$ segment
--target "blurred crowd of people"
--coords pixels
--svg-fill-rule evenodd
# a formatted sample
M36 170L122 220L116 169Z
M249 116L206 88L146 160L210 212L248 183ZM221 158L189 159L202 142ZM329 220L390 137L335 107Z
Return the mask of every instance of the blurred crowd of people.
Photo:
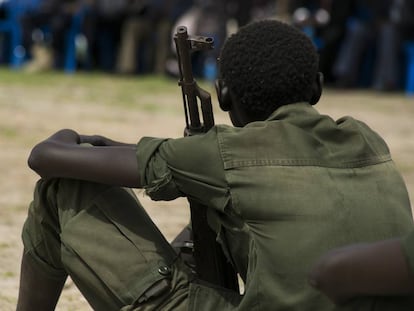
M324 75L326 83L341 88L367 87L382 91L389 91L400 90L405 82L409 47L413 45L414 35L414 1L404 0L322 0L318 1L295 0L287 2L291 5L288 9L290 21L305 31L313 40L319 51L320 57L320 68Z
M38 2L20 18L23 32L23 48L26 60L23 70L36 71L62 67L65 50L65 32L71 27L74 17L81 16L80 32L76 37L77 62L79 69L100 70L122 74L175 74L176 66L172 36L177 25L186 25L190 33L214 37L216 49L195 56L194 69L196 75L208 79L215 78L215 64L222 42L237 28L257 19L277 18L296 25L311 37L320 53L320 68L324 74L326 83L343 88L366 87L387 91L397 90L402 87L405 75L407 42L414 42L414 1L403 0L237 0L80 0L32 0Z
M328 3L329 21L316 29L315 37L320 41L321 67L327 81L334 82L336 86L348 88L358 86L371 87L377 90L389 91L399 89L404 79L406 63L406 55L405 44L414 38L414 2L406 0L361 0L357 1L313 1ZM314 21L318 20L317 15L314 15Z

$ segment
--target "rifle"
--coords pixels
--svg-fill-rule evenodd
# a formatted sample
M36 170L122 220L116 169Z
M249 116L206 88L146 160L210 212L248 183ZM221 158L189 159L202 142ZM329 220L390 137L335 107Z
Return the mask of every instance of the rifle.
M210 94L206 91L199 87L193 76L192 69L191 52L212 49L214 41L212 38L199 36L195 37L189 36L185 26L179 26L174 37L176 47L180 78L178 83L181 87L183 99L186 125L184 133L185 136L204 133L214 126L214 120ZM238 291L238 282L237 275L232 266L225 256L221 247L216 240L216 234L209 226L207 222L207 207L189 199L191 218L191 236L193 243L187 241L186 245L192 245L192 253L195 263L195 270L199 278L210 283ZM202 121L200 121L200 113L198 99L200 103Z

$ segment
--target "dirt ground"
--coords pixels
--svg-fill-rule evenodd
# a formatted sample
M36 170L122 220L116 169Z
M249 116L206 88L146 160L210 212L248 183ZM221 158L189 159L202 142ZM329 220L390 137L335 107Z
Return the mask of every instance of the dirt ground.
M183 130L182 106L179 90L168 93L152 94L153 99L148 99L149 94L143 92L135 96L134 100L138 103L144 99L148 102L155 101L164 108L154 110L146 107L109 104L102 105L111 89L124 82L112 82L115 77L102 80L102 89L94 97L89 96L90 87L72 81L69 87L65 81L55 84L51 88L47 85L32 87L19 83L0 84L0 222L0 310L7 311L15 309L19 279L19 265L22 249L20 234L37 176L26 166L26 160L32 146L58 129L66 127L75 129L82 133L89 134L99 133L125 142L136 142L142 135L180 137ZM364 121L383 136L388 143L393 156L405 179L411 198L414 194L414 164L411 157L414 152L414 98L408 98L402 94L385 94L327 90L318 106L321 113L332 115L335 119L345 115L351 115ZM182 200L166 203L152 203L141 192L137 191L139 197L148 211L167 238L171 239L188 220L187 201ZM91 310L72 282L68 281L56 310ZM215 106L216 123L227 123L225 116Z

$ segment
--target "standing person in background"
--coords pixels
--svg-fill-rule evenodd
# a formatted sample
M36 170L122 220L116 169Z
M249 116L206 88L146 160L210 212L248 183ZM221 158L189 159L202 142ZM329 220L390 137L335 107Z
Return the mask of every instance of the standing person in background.
M148 44L153 35L154 31L152 24L152 18L148 12L151 5L145 0L126 0L125 16L121 24L121 32L119 49L116 58L116 72L123 74L134 74L138 72L138 59L144 60L145 58L140 54L145 51L143 47L146 43ZM147 64L145 65L149 66L151 65Z
M31 10L25 13L21 20L23 32L23 46L30 61L25 64L25 70L31 72L49 70L62 65L65 49L65 34L71 23L74 15L82 9L84 5L89 3L89 0L41 0L39 5L35 10Z
M210 81L214 81L217 76L217 59L221 48L227 35L227 22L228 18L227 5L226 1L216 0L194 0L194 6L198 9L199 17L195 26L196 27L195 32L203 36L212 37L214 40L214 49L210 51L205 51L198 53L194 59L193 67L196 76L202 77Z
M171 50L171 36L172 26L182 13L192 6L193 0L159 0L155 1L135 0L128 0L128 4L127 13L122 24L120 46L117 58L117 72L123 74L147 73L164 74L166 70L166 62Z
M229 17L229 13L228 9L237 8L229 3L217 0L194 0L179 17L175 24L186 26L189 31L204 36L213 38L214 42L214 49L207 51L196 51L192 60L193 72L196 77L204 78L213 82L217 75L217 60L220 49L227 35L227 21ZM178 65L175 58L168 61L168 73L174 76L178 76Z
M348 20L346 33L340 50L335 61L333 68L333 74L335 78L337 86L346 88L355 87L370 87L374 85L379 89L394 89L398 84L398 65L394 64L390 66L386 66L388 77L380 76L378 71L375 76L373 73L383 65L384 57L378 59L378 53L385 53L382 55L393 55L396 46L395 33L386 35L389 44L382 44L381 40L384 39L383 32L388 32L389 28L387 24L389 20L389 14L391 10L392 0L355 0L353 12Z
M162 0L158 7L154 13L154 28L155 32L153 35L155 38L152 45L155 59L154 60L154 73L161 75L166 74L166 63L168 58L171 54L171 45L173 41L172 35L172 31L174 31L173 26L180 16L193 5L194 0Z
M404 40L410 40L414 39L414 2L407 0L393 0L390 13L390 19L393 24L395 24L398 29L402 34Z
M393 91L401 89L404 78L403 76L408 67L405 62L406 57L404 49L409 48L405 46L408 41L414 39L414 2L405 0L392 0L388 14L388 18L383 21L379 27L378 36L376 46L376 55L374 65L372 86L375 90L382 91Z
M91 8L85 18L83 29L87 42L88 47L89 67L99 69L108 72L112 72L115 70L116 60L120 40L121 26L127 11L127 0L88 0L92 2Z
M292 15L292 20L293 24L304 30L313 40L318 49L320 56L320 70L324 75L324 79L326 83L330 84L334 82L334 78L332 72L332 68L343 40L346 30L347 21L353 10L353 6L352 1L334 0L296 0L290 2L290 11Z

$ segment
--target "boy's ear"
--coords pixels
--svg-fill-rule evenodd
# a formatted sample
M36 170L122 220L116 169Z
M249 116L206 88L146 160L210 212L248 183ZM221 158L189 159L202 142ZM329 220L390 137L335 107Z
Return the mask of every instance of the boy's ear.
M216 79L215 83L215 87L219 104L220 108L224 111L229 111L231 108L231 103L232 105L229 89L224 80L220 79Z
M318 72L314 83L312 92L312 96L309 102L311 105L315 105L319 100L322 94L323 82L324 78L322 72Z

